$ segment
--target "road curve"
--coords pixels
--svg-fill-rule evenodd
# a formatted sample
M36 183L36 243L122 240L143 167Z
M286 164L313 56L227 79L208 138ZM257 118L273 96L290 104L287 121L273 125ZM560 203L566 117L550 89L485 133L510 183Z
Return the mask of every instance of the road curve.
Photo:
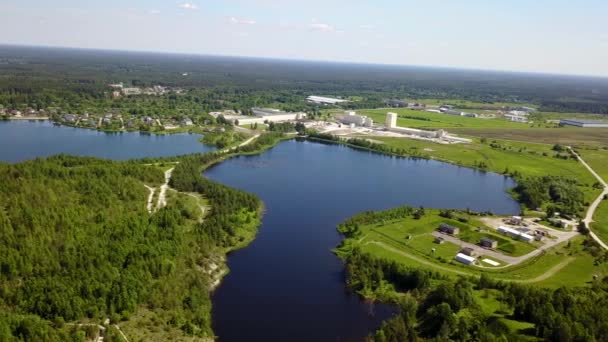
M593 221L593 216L597 208L601 203L606 195L608 195L608 184L604 181L600 175L595 172L571 147L567 147L570 151L587 170L604 186L604 190L589 207L587 211L586 215L583 221L590 232L590 236L604 249L608 250L608 245L603 242L590 228L590 225Z

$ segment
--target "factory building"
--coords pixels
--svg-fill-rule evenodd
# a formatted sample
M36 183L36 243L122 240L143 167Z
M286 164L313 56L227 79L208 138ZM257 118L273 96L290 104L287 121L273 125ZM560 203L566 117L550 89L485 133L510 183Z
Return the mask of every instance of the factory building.
M505 118L511 121L516 122L520 122L524 123L528 122L528 118L529 114L528 112L524 111L513 110L504 115Z
M560 125L566 125L587 128L608 128L608 121L593 120L579 119L563 119L561 120L560 121Z
M534 240L534 237L528 234L523 233L515 229L509 228L510 227L499 226L498 228L498 232L505 234L518 239L525 242L530 242Z
M341 123L349 125L354 125L364 127L372 127L373 125L373 120L370 118L366 116L361 115L357 115L355 111L349 111L339 120Z
M397 114L392 112L388 112L386 118L386 126L387 130L395 132L427 138L433 138L438 139L442 138L445 134L445 130L429 131L421 130L412 128L402 127L397 126Z
M291 121L302 120L306 118L306 113L300 112L287 112L281 111L277 109L267 108L252 108L252 111L255 117L247 116L225 116L227 120L231 120L234 122L238 120L239 125L248 124L262 123L269 122L284 122Z

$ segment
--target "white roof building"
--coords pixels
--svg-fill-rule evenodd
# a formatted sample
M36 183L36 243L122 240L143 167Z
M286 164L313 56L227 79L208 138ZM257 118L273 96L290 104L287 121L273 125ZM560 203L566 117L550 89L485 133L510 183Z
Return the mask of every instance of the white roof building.
M311 95L312 96L308 96L306 100L309 102L313 103L322 104L336 104L341 103L348 102L348 100L333 98L319 96L315 96Z
M365 127L372 127L373 125L373 120L370 118L366 116L361 115L357 115L354 111L348 111L340 120L340 122L350 125L355 125Z
M470 265L474 263L475 262L475 258L462 253L458 253L455 257L455 260L467 265Z
M528 234L519 231L515 229L503 226L499 226L498 228L498 232L505 234L511 235L512 237L517 238L523 241L528 242L534 240L534 237Z

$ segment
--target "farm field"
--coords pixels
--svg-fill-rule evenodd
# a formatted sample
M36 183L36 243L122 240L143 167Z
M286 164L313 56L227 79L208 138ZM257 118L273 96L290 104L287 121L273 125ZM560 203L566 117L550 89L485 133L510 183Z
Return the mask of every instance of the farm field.
M386 137L374 137L374 139L394 148L402 149L415 156L445 161L465 166L476 167L481 161L487 165L487 170L499 173L512 172L516 171L525 176L541 176L548 175L573 177L578 179L580 183L590 186L595 182L595 178L579 163L573 159L566 160L553 157L556 153L550 145L526 143L507 141L487 141L482 144L479 139L469 144L456 144L450 145L410 139Z
M368 109L358 110L357 113L371 117L375 122L383 124L386 119L386 113L390 111L398 114L397 125L405 127L409 127L425 129L437 129L442 128L446 129L453 128L488 128L511 129L524 129L530 126L527 124L508 121L501 118L474 118L438 113L397 108L391 109Z
M608 146L608 128L582 128L574 127L552 128L533 128L515 129L493 128L463 128L455 127L448 130L451 133L468 136L491 139L511 140L525 142L549 144L558 144L576 146L582 145L597 146Z

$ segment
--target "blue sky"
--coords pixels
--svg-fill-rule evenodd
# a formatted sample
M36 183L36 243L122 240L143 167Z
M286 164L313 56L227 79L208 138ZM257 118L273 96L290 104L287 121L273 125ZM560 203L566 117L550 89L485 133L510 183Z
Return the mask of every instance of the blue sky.
M374 0L183 0L106 0L102 1L82 0L0 0L0 43L208 54L419 65L608 76L608 1L594 0L567 1L563 0Z

